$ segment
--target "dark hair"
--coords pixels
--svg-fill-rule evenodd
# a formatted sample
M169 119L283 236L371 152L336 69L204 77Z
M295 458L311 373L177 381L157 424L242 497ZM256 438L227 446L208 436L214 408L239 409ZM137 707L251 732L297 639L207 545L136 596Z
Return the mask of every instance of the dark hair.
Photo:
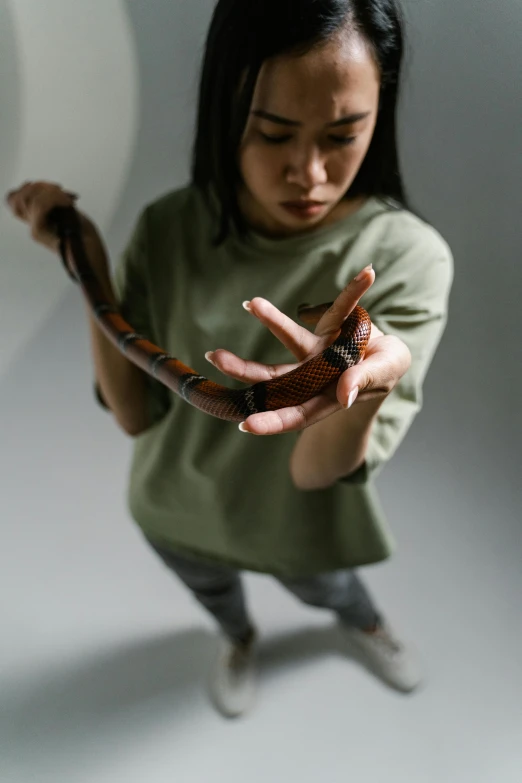
M243 236L249 232L237 201L237 186L240 181L238 151L251 107L253 95L260 70L265 60L286 53L303 54L351 27L359 31L371 46L381 71L381 88L379 114L370 147L346 197L365 195L390 199L405 207L406 199L398 158L396 130L396 117L400 76L403 54L403 27L401 14L396 0L218 0L208 34L201 76L196 134L192 163L192 181L203 193L210 207L217 210L220 229L215 244L223 243L233 226Z

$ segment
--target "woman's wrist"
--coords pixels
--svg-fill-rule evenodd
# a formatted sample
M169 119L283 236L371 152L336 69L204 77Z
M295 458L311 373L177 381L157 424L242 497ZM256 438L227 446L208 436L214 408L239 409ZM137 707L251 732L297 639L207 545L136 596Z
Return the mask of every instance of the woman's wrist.
M352 474L364 464L372 427L385 397L381 397L356 403L348 410L341 410L303 431L297 442L290 459L290 471L293 482L298 489L305 490L322 489L331 486L342 477Z

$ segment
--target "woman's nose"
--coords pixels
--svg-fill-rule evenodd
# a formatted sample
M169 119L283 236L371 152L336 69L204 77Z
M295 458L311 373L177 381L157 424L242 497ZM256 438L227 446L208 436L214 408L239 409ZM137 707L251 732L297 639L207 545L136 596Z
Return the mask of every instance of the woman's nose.
M286 181L290 184L296 184L308 190L315 186L327 183L327 175L325 159L316 147L315 149L297 151L288 162L286 169Z

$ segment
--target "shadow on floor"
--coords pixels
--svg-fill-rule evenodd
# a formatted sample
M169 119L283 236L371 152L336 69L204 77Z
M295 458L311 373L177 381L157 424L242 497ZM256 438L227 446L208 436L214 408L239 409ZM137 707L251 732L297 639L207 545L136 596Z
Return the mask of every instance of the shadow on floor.
M173 720L196 725L196 714L205 709L205 680L215 647L215 634L202 630L189 629L100 651L21 681L13 681L3 691L1 699L0 744L3 748L0 766L9 765L9 781L15 780L14 771L22 772L20 780L50 764L56 772L110 751L115 744L124 747L134 736L159 730L167 723L171 731ZM315 627L261 639L259 654L260 678L266 681L328 655L351 657L336 625L323 628Z
M110 753L113 745L124 751L125 743L141 733L146 735L173 721L188 721L205 697L201 681L211 657L213 635L202 630L188 630L140 640L89 653L53 669L35 673L25 680L12 680L7 687L3 686L0 702L0 780L25 781L49 768L62 773L76 764L88 764L100 754Z
M351 648L336 622L323 627L307 627L288 633L281 633L262 642L259 652L259 661L262 677L266 680L275 677L284 676L287 671L313 664L314 661L328 657L342 658L355 668L360 667L367 669L365 660L356 650Z

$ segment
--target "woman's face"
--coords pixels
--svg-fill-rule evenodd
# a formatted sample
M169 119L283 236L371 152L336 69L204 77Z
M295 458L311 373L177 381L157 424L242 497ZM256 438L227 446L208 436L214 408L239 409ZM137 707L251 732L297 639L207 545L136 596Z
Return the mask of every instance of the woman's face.
M305 231L333 222L358 206L343 199L362 163L369 147L377 120L380 88L380 71L370 49L361 36L353 34L330 42L300 57L281 57L265 62L260 72L239 153L239 162L243 183L238 193L240 207L248 223L257 230L268 235L282 236Z

